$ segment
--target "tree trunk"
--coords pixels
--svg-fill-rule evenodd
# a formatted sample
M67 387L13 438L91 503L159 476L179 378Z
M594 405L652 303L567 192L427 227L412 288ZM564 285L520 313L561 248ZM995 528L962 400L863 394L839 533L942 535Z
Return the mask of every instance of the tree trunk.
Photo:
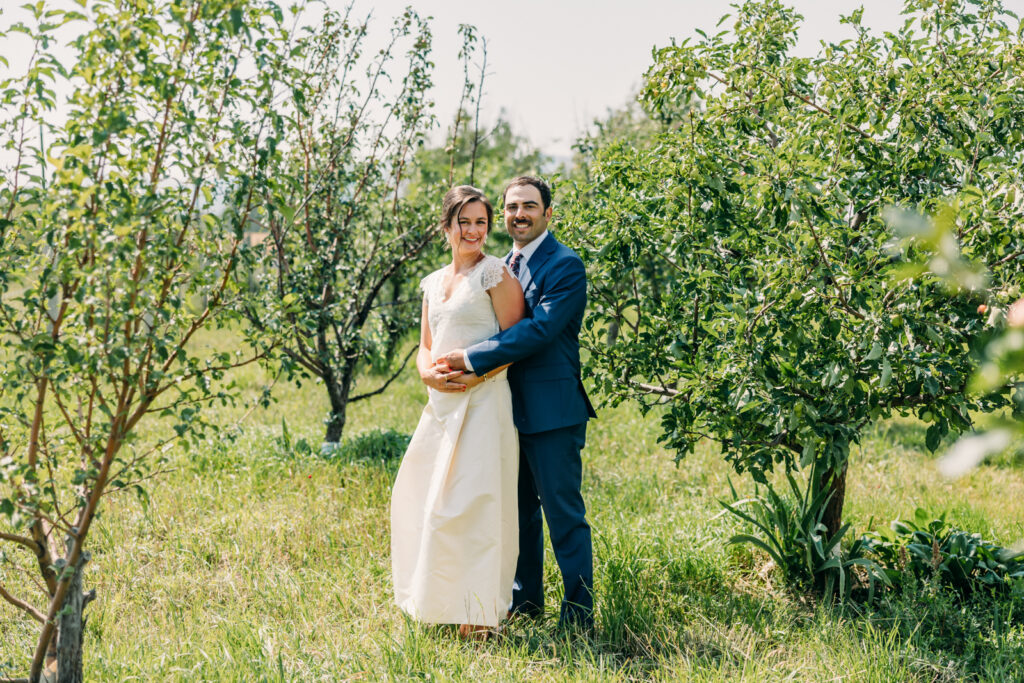
M57 683L84 683L82 651L85 622L83 614L84 607L92 598L82 592L82 576L84 567L90 558L89 553L83 552L71 578L68 592L62 608L58 614L57 643ZM69 539L69 548L73 541Z
M324 373L324 380L329 396L331 408L331 413L328 419L325 437L325 443L340 443L346 422L346 411L353 381L354 366L345 366L341 371L340 378L332 368Z
M618 319L616 319L611 321L607 329L606 340L606 346L610 347L614 345L618 337L620 330L620 324Z
M822 475L819 482L819 487L826 487L831 495L826 506L822 521L827 528L829 538L838 532L842 525L842 516L845 497L846 479L848 468L848 460L844 459L840 466L827 469Z
M390 363L394 356L405 331L408 329L402 325L399 315L395 313L388 323L388 344L385 359ZM401 305L401 298L404 292L403 281L404 275L399 269L392 277L391 282L392 290L391 303L393 311L398 311Z

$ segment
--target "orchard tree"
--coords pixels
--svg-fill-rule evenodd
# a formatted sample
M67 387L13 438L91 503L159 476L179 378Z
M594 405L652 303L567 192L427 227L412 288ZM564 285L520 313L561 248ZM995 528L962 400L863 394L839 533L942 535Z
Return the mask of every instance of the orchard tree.
M416 168L417 174L409 192L426 193L444 185L473 184L491 193L500 192L508 181L517 175L532 173L539 174L548 159L540 150L532 146L527 138L515 132L502 111L495 122L485 131L472 130L456 139L454 146L450 143L445 147L425 147L416 154ZM464 112L461 116L466 118L469 114ZM451 181L447 180L451 168ZM474 147L474 140L479 138Z
M623 108L609 111L605 117L594 121L592 130L577 140L574 146L575 152L569 179L578 185L595 187L592 171L598 169L594 162L605 154L609 145L622 149L633 147L640 149L650 145L662 127L643 112L636 102L630 102ZM633 293L631 279L620 279L603 283L602 300L605 307L604 345L611 346L617 340L625 313L630 306L629 302ZM645 283L645 289L653 299L655 306L661 306L661 296L674 276L673 272L664 261L651 259L635 263L637 277Z
M89 557L90 533L109 495L126 489L144 496L146 480L159 473L166 444L180 437L199 439L207 428L205 406L232 399L232 389L220 381L227 370L259 358L263 351L200 354L193 344L197 332L232 322L242 293L234 272L245 257L243 228L249 211L259 203L267 164L275 147L274 127L266 121L277 53L288 48L282 13L274 3L260 0L92 0L81 15L26 4L26 18L0 36L6 54L16 36L32 45L27 70L0 82L0 141L8 168L0 191L0 605L13 609L38 626L28 680L38 682L46 666L48 680L82 681L83 606L95 593L83 594L82 567ZM68 60L55 51L55 32L78 28ZM144 421L164 426L145 438L138 433Z
M647 408L664 403L662 440L682 458L702 439L714 439L735 469L763 483L773 467L808 468L811 499L822 500L821 521L830 539L843 532L842 513L851 447L870 424L894 414L914 414L927 423L926 445L935 450L946 434L970 428L972 413L1006 406L1008 386L982 396L967 394L968 384L992 328L970 293L949 295L933 273L911 279L893 266L901 253L914 260L914 246L891 230L884 214L892 206L941 217L967 259L987 266L992 292L1024 282L1022 147L1024 143L1024 52L1019 21L996 0L907 0L902 27L877 36L861 24L861 10L843 19L852 36L808 59L791 56L801 17L777 1L744 3L721 21L732 29L655 50L639 100L662 130L644 145L629 139L604 141L564 212L563 228L590 268L592 309L581 336L591 355L586 369L598 389L614 402L634 398ZM672 277L646 277L652 266ZM609 326L622 331L608 344Z
M263 335L280 341L285 369L298 375L322 379L331 403L324 441L338 443L345 427L347 404L384 391L405 364L395 357L395 343L415 320L416 301L403 297L395 285L405 264L416 257L435 235L435 210L414 203L402 192L413 172L409 163L434 121L427 92L431 86L431 35L428 24L409 8L395 19L386 45L368 60L363 57L369 24L351 18L351 7L344 13L325 10L320 25L306 29L275 70L280 76L274 110L274 128L283 132L282 153L275 161L253 220L265 230L261 262L255 272L256 294L246 314ZM352 392L360 369L388 369L390 376L379 388L357 395Z
M525 174L541 175L550 158L531 144L530 140L515 131L502 109L493 124L481 123L481 108L487 76L487 41L478 35L474 27L460 24L459 31L463 44L459 54L463 68L463 90L457 110L443 146L423 146L414 157L415 173L407 189L408 195L425 206L437 204L437 191L461 184L475 185L492 194L492 199L514 177ZM437 241L437 258L425 258L424 266L411 275L416 281L435 267L441 253L448 248L445 242ZM493 249L506 252L511 246L511 238L502 230L497 230L489 238ZM479 52L480 59L473 60Z
M471 26L460 26L465 79L462 100L444 148L433 150L426 146L427 135L436 123L428 90L432 87L432 36L428 24L410 8L394 20L386 46L367 60L364 43L371 27L367 20L353 19L350 8L345 13L325 12L321 28L309 29L277 70L283 76L274 113L276 129L283 131L283 148L254 220L267 234L261 262L255 272L257 297L248 310L249 319L269 338L279 339L285 369L297 377L312 376L322 381L331 404L324 439L329 446L341 441L349 404L382 393L400 373L416 348L401 354L398 347L418 323L421 299L415 284L433 258L427 248L438 234L439 200L452 182L469 182L465 174L493 178L512 162L540 156L508 156L524 146L502 121L490 135L480 135L478 112L471 121L468 111L477 111L486 73L485 61L474 72L471 60L479 40ZM380 377L379 387L355 393L356 379L367 369Z

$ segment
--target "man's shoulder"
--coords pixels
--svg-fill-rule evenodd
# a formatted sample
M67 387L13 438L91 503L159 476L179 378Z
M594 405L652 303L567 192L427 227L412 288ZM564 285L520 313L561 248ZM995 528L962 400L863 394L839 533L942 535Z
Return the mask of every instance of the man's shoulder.
M577 255L575 251L568 247L559 243L556 251L551 258L551 271L558 274L558 278L586 279L586 270L582 259Z
M549 238L552 242L554 246L554 251L551 258L561 261L566 261L583 266L582 260L574 250L557 240L553 234L549 234Z

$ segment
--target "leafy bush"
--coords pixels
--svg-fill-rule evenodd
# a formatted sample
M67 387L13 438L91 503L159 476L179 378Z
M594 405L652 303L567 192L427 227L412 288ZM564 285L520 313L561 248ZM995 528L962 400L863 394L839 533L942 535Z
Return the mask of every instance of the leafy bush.
M855 583L852 571L856 565L864 569L869 585L869 601L873 597L876 581L891 587L890 579L878 564L865 555L870 543L860 537L845 552L840 542L851 526L845 523L836 533L830 535L823 519L832 492L825 486L814 492L810 482L803 492L791 472L785 474L792 495L779 495L769 483L765 485L766 495L740 500L732 488L734 503L721 503L727 510L756 527L764 535L760 537L741 533L732 537L729 543L749 543L769 553L788 585L811 587L827 599L838 597L843 600L850 597Z
M1014 551L984 540L980 534L957 529L946 522L945 513L932 520L921 507L915 511L913 520L895 520L887 529L865 533L847 548L842 548L841 541L851 527L848 523L830 537L822 519L830 495L827 489L802 491L793 474L787 473L790 493L781 495L769 484L763 487L766 494L740 500L733 489L733 503L721 502L726 509L755 527L762 535L736 534L729 543L749 543L768 553L788 585L811 588L828 599L835 596L843 600L850 598L858 584L867 583L866 602L872 602L879 584L891 590L917 592L916 587L929 582L951 589L955 596L966 598L985 588L994 593L1024 595L1024 552ZM862 568L854 575L854 567Z
M872 627L889 629L889 636L900 648L921 676L913 680L944 681L1016 681L1021 679L1020 661L1024 661L1024 630L1022 626L1019 600L1009 596L1001 597L980 593L965 598L947 589L934 589L932 584L921 585L912 574L907 574L902 590L885 595L872 609L868 622Z
M412 436L393 430L375 430L361 434L344 442L324 442L317 452L307 438L296 438L290 431L286 421L282 419L282 434L273 440L276 454L284 458L318 456L328 460L385 462L401 460Z
M364 460L380 462L385 462L401 459L405 452L412 436L393 430L389 429L370 431L348 440L338 449L334 452L337 456L346 460Z
M869 533L860 538L894 585L901 586L911 574L918 580L932 579L965 597L985 587L999 592L1012 591L1024 591L1024 552L1016 552L982 539L980 534L956 529L947 523L944 514L937 519L929 520L926 512L918 507L913 520L892 522L889 529Z

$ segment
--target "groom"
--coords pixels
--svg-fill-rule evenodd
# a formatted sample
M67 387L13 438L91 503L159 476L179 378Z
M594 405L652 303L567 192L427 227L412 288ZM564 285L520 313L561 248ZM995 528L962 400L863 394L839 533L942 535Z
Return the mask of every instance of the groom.
M581 450L584 446L587 420L596 416L581 382L578 337L586 301L586 281L583 263L573 251L559 243L546 229L552 216L550 188L542 179L521 175L510 182L503 195L505 226L515 245L505 262L523 286L527 316L517 324L478 344L448 353L442 360L454 370L465 370L481 376L499 366L513 362L508 375L512 395L514 419L519 434L520 458L518 489L520 548L511 611L536 616L543 613L543 518L547 520L551 541L564 582L564 599L561 606L559 626L574 624L589 630L593 624L593 596L592 541L581 492Z

